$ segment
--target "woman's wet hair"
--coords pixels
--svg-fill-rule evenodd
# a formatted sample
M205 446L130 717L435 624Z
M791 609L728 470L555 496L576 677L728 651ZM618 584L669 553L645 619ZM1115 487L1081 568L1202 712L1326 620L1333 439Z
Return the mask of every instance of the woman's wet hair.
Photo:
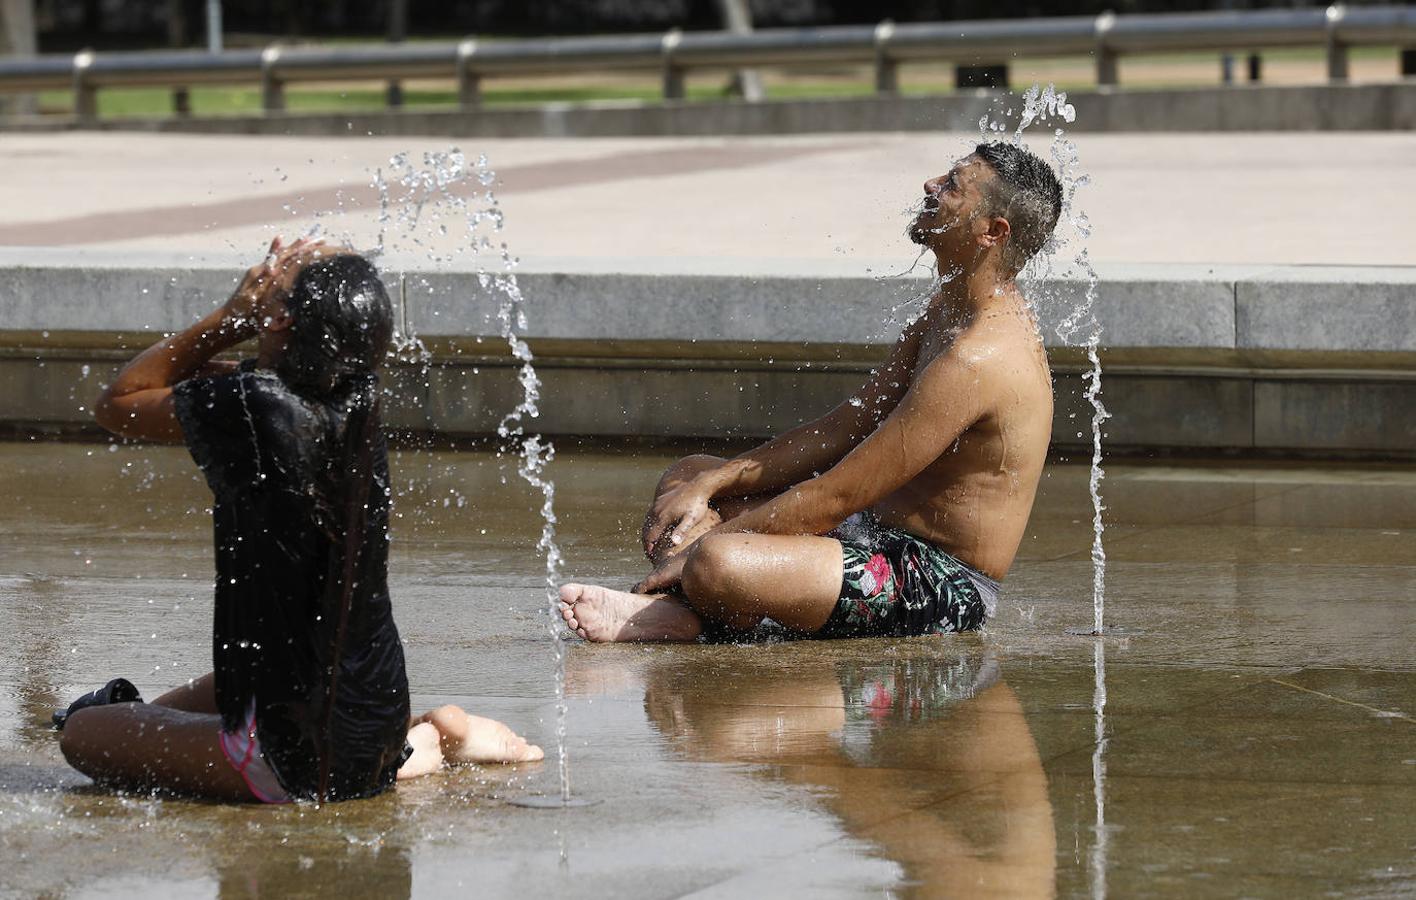
M1003 252L1004 263L1014 272L1018 271L1046 244L1060 216L1063 197L1063 189L1053 169L1043 160L1019 145L999 141L978 144L973 153L985 162L996 174L996 182L988 193L989 206L987 214L1007 219L1011 229L1011 237Z
M351 253L340 253L308 263L298 274L285 305L293 320L287 345L275 368L283 380L297 391L321 397L329 395L353 377L371 375L386 355L393 331L391 301L374 265L362 256Z
M340 411L335 417L339 446L327 459L329 489L317 489L314 497L317 520L322 522L334 549L327 560L320 620L326 623L324 652L332 671L324 700L324 714L318 725L319 765L318 797L330 798L332 762L335 749L330 743L341 658L345 650L357 576L366 548L370 490L375 489L376 457L380 431L380 402L376 369L383 360L392 338L392 308L387 292L373 264L357 254L341 253L306 264L297 277L285 305L293 320L285 350L275 369L290 389Z

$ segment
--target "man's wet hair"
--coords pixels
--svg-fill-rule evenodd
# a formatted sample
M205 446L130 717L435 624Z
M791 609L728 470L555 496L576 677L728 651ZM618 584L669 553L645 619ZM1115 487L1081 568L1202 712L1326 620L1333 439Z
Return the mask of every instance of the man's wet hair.
M324 397L360 376L370 376L386 356L392 333L392 313L390 299L374 265L362 256L351 253L337 253L306 265L297 276L285 306L293 319L289 340L276 369L284 381L297 391Z
M1015 274L1045 245L1060 216L1064 191L1050 164L1021 146L1006 142L998 141L977 144L974 153L994 171L997 177L986 193L988 204L987 214L1005 218L1011 227L1011 236L1003 251L1003 261Z

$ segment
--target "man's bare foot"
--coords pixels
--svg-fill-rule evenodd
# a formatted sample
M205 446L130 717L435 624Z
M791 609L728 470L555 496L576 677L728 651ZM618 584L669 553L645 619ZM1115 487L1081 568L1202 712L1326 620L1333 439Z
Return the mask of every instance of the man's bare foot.
M702 623L698 615L682 603L663 595L640 595L591 585L567 584L560 589L561 611L568 627L582 638L594 642L660 641L686 642L697 639L702 630Z

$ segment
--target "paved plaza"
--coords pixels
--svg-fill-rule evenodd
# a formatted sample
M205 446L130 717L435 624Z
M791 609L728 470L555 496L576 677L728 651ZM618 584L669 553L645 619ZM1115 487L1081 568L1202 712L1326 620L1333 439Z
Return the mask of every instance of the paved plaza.
M745 260L834 261L848 265L905 264L914 256L904 236L905 209L920 196L923 179L943 171L978 138L969 134L882 134L762 138L626 139L470 139L458 142L469 157L484 152L499 176L508 245L519 257L566 259L568 269L606 258ZM1416 257L1416 133L1274 134L1078 135L1079 168L1091 178L1076 197L1091 223L1090 255L1097 262L1411 265ZM377 194L369 185L374 174L395 153L445 150L454 142L445 138L289 138L101 133L8 134L0 144L0 245L160 250L210 259L247 256L274 232L301 233L320 215L326 228L365 244L376 236ZM1034 146L1045 150L1051 132L1034 129ZM460 240L453 234L428 243L452 250Z

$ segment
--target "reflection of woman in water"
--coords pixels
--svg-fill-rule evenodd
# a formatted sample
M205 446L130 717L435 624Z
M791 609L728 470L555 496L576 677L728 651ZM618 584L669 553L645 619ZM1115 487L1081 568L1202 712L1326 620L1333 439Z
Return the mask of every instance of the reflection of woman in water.
M194 325L146 350L122 371L95 407L98 422L123 437L184 442L213 492L217 577L214 601L214 672L143 705L132 685L118 678L56 716L67 760L95 780L122 785L172 789L227 800L347 799L377 794L401 779L434 771L444 762L526 761L542 754L499 723L446 706L411 721L404 659L386 585L390 491L386 449L380 430L377 375L391 336L391 304L373 266L362 257L303 240L284 248L277 237L266 260L249 270L229 301ZM212 357L250 337L259 337L259 358L236 367L212 363Z
M649 672L644 702L651 722L685 755L717 761L764 763L772 777L812 787L852 835L875 845L905 870L906 892L927 896L1052 896L1055 888L1055 835L1045 773L1016 695L999 679L996 662L977 653L944 653L924 648L878 663L839 662L804 656L792 660L775 651L771 660L713 659L713 665L685 669L684 662Z

